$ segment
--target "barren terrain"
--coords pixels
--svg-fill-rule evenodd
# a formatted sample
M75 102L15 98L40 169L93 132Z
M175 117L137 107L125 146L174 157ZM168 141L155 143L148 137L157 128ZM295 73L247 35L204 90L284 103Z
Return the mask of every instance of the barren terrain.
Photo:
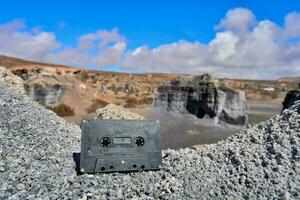
M0 153L0 199L7 199L155 199L291 199L299 199L300 192L299 167L299 160L300 102L276 116L266 121L244 130L226 139L215 144L207 145L199 149L193 149L167 150L162 152L163 159L161 169L157 171L126 173L94 174L86 174L79 176L76 172L76 155L80 150L80 130L78 126L68 123L53 113L34 102L23 92L16 89L16 84L7 79L8 74L4 73L0 81L0 125Z
M133 74L99 71L89 71L74 67L56 65L27 61L19 59L2 56L0 58L0 64L7 68L14 74L22 78L24 82L27 93L33 100L37 101L42 105L54 111L68 121L79 124L83 118L95 116L95 111L99 108L103 107L109 103L120 105L126 107L148 119L153 119L160 120L161 124L163 144L163 148L178 148L201 144L214 143L231 135L237 131L237 127L215 127L203 120L197 119L191 116L179 116L175 114L158 111L152 108L152 100L155 95L157 87L172 79L177 74ZM239 90L245 90L248 103L248 112L250 124L254 124L265 120L281 112L281 103L287 91L296 88L298 83L296 78L285 78L278 80L241 80L219 79L219 81L229 87Z

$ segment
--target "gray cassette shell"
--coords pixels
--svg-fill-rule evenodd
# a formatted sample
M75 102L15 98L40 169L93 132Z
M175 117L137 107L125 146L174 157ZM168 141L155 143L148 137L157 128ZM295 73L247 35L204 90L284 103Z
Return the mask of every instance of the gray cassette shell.
M158 169L162 161L161 150L160 129L158 121L140 120L104 120L90 119L88 120L83 120L81 127L82 131L81 142L80 167L80 172L83 173L108 172L115 172L117 171L122 172L129 171L152 170Z

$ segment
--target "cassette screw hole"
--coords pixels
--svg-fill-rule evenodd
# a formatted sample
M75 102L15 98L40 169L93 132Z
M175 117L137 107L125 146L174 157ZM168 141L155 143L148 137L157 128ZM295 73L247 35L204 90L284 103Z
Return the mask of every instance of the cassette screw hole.
M143 165L140 167L143 169L146 167Z
M141 137L137 137L135 140L135 144L139 147L143 146L145 142L143 138Z
M111 143L111 140L107 137L103 137L100 141L100 143L102 146L103 147L109 147Z
M113 166L110 166L110 169L113 169Z
M133 167L134 168L138 167L134 164Z
M105 167L101 167L101 170L104 171L105 171Z

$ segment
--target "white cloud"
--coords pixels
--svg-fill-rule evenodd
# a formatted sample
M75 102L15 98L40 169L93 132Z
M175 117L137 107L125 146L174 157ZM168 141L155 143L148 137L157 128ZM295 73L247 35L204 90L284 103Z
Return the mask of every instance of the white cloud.
M0 54L38 61L48 62L78 66L85 66L89 65L96 66L106 66L119 64L126 48L126 42L125 37L119 34L117 29L107 30L100 30L95 33L91 33L80 36L77 45L74 47L61 47L61 46L54 33L42 31L37 28L33 28L30 30L26 28L24 21L19 20L15 20L6 24L0 25Z
M24 21L16 20L6 24L0 25L0 54L9 55L28 59L37 60L45 60L48 54L55 48L59 47L59 43L56 41L55 34L50 32L37 32L36 34L34 30L26 30L25 28Z
M226 14L225 18L221 20L220 24L215 27L218 31L218 29L230 30L240 35L247 33L251 27L253 27L256 23L256 19L254 15L251 10L243 8L234 8L236 9L229 10Z
M205 52L201 44L197 42L192 43L185 41L180 41L175 43L163 45L153 49L149 49L147 46L143 46L136 48L133 52L128 52L122 66L125 69L136 68L149 69L149 71L175 72L187 73L191 73L198 70L197 68L199 63L203 62L204 57L200 57L197 55L202 55L207 52Z
M86 65L95 66L107 66L116 65L120 63L123 57L124 52L126 49L126 41L125 37L119 34L117 29L113 29L109 31L107 30L100 30L95 33L91 33L80 36L76 47L70 47L59 50L57 52L50 54L47 58L48 62L62 63L70 65L79 66L88 66Z
M289 13L285 18L285 28L284 32L286 37L299 37L300 35L300 13L292 12L293 13Z
M121 35L117 29L107 30L101 30L80 36L76 45L72 47L67 47L60 44L54 33L46 32L35 28L27 29L23 21L16 20L6 24L0 25L0 54L9 55L34 60L78 66L101 66L120 65L122 70L154 72L197 73L210 72L217 76L239 78L251 78L268 79L277 78L281 76L300 76L300 13L294 12L287 14L284 20L285 22L282 27L272 21L266 20L259 21L249 9L237 8L228 11L225 16L216 27L216 36L207 44L203 44L199 42L191 42L183 40L167 44L163 44L154 48L149 48L146 44L134 49L127 49L127 42L125 36Z
M125 69L142 68L147 71L163 71L196 73L203 72L210 72L217 76L240 78L267 79L277 78L281 76L300 76L300 13L289 13L285 18L285 25L282 27L268 20L258 21L250 10L241 8L236 9L229 10L225 16L216 27L217 32L215 37L207 44L203 44L196 42L179 41L172 44L167 44L151 49L144 46L129 52L123 65Z
M237 50L237 44L239 40L239 39L236 35L229 31L227 32L223 32L217 33L216 37L210 42L208 46L208 50L211 55L216 62L221 64L222 63L226 62L231 59L238 53Z

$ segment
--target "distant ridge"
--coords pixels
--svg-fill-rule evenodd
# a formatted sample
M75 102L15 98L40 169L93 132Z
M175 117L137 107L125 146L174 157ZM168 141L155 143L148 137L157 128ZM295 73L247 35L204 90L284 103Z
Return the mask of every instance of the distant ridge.
M110 71L96 70L89 70L84 68L71 66L56 64L46 63L34 61L27 60L13 57L2 55L0 55L0 66L2 66L8 69L12 70L12 68L31 68L44 66L45 67L62 68L66 68L78 70L88 71L92 73L100 73L98 72L105 74L124 74L122 75L129 74L134 74L143 76L144 75L153 75L158 76L167 77L171 74L165 73L140 73L142 74L137 73L117 72ZM174 74L172 75L176 75L178 74Z
M300 76L298 77L283 77L278 79L279 82L299 82L300 84Z
M1 66L5 67L9 69L18 66L28 65L32 66L39 65L50 67L56 67L71 68L75 68L77 67L72 67L64 65L52 64L39 62L26 60L18 58L11 57L3 55L0 55L0 66Z
M38 67L43 66L48 67L63 68L67 68L78 69L96 73L99 72L103 73L116 74L134 74L136 73L118 72L114 72L98 70L90 70L78 67L64 65L47 63L40 62L27 60L8 56L2 55L0 55L0 66L2 66L9 69L16 67L21 67L23 66L27 68L30 67ZM246 81L253 82L260 81L264 81L268 82L272 81L287 82L299 82L300 84L300 76L296 76L298 77L282 77L276 80L266 80L248 79L250 80L244 79L224 78L219 78L219 80L227 80ZM160 76L177 75L183 75L185 74L171 73L157 73L145 72L147 73L143 73L140 75L144 74Z

